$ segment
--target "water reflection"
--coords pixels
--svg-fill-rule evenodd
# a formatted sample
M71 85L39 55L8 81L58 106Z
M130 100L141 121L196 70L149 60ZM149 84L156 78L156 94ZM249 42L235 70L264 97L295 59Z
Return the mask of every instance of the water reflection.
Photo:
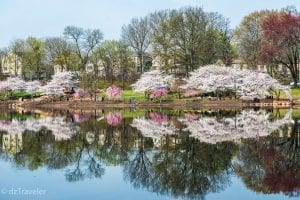
M209 193L221 192L230 187L232 175L239 175L247 187L254 191L266 194L282 192L290 196L300 196L300 181L299 127L297 119L291 117L292 111L241 110L216 111L173 111L146 110L138 113L131 113L127 110L111 111L102 110L89 113L26 113L7 112L0 115L0 138L2 145L0 153L1 159L5 160L18 168L34 170L40 168L46 168L50 170L64 170L66 181L73 182L94 178L100 179L105 173L106 169L111 166L122 166L124 180L136 188L142 188L163 195L179 198L202 199Z
M289 196L300 196L300 159L299 144L300 140L299 129L299 125L295 123L295 126L287 126L279 130L273 134L278 137L269 138L271 137L262 138L258 141L245 141L238 151L237 158L233 165L236 173L240 176L245 184L254 191L268 194L275 193L283 193Z

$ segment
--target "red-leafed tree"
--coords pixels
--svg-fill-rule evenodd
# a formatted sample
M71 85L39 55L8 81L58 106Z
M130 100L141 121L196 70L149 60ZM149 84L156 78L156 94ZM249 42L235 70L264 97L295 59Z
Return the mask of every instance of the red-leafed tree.
M299 13L295 13L284 11L278 12L271 13L265 17L261 25L263 33L263 42L262 47L260 53L260 59L265 63L271 63L280 64L286 67L290 70L295 85L299 82L299 78L300 64L299 65L300 57L299 59L300 51L300 17Z

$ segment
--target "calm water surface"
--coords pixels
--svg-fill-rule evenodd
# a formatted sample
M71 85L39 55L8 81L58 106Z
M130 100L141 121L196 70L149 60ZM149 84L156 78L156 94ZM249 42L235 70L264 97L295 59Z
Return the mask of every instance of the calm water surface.
M107 199L204 199L210 200L229 199L241 199L245 200L262 199L300 199L300 162L299 141L300 116L298 111L283 110L184 110L141 109L137 110L98 110L91 112L43 111L30 112L26 111L0 111L0 199L44 199L55 200L76 199L80 200Z

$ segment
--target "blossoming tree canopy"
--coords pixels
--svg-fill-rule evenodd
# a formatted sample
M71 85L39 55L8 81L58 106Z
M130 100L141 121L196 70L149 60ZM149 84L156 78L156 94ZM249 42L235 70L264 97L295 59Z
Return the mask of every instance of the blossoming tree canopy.
M8 90L9 90L9 86L6 81L0 81L0 92L2 92Z
M10 77L5 81L1 81L0 84L0 91L12 90L13 91L25 91L31 93L35 93L41 91L41 85L39 81L30 81L26 82L20 78L18 77Z
M139 80L135 83L131 85L134 91L139 92L151 91L152 90L158 88L168 87L175 79L174 78L172 75L167 75L163 74L160 70L155 70L151 71L143 73Z
M165 88L156 88L152 90L150 96L150 98L159 98L167 95L168 94L168 90Z
M24 89L28 92L33 94L34 93L40 92L42 91L42 87L40 82L38 81L28 81L30 82L26 82L25 85L26 89Z
M86 91L80 88L78 89L76 89L74 95L75 98L77 99L81 98L85 98L90 97L90 94Z
M123 93L122 94L122 89L119 87L113 85L113 86L108 87L106 93L109 99L112 100L119 99L121 98Z
M186 89L184 96L189 97L193 97L198 95L199 93L199 91L192 89L188 89L187 91Z
M10 90L16 91L25 90L26 88L26 86L25 81L18 77L9 77L9 79L8 77L6 81L5 81L8 86Z
M280 90L284 91L291 100L291 96L289 93L289 87L281 85L278 81L274 79L269 75L265 73L244 69L214 65L208 65L200 68L190 73L190 77L187 79L187 83L181 87L184 89L195 89L200 90L203 92L220 92L228 90L228 89L233 90L236 92L237 97L244 100L263 99L271 95L271 91L275 91Z
M44 86L43 85L42 91L47 95L63 95L66 88L70 88L74 87L77 82L78 82L76 78L75 80L75 75L73 72L67 71L66 72L62 72L54 75L52 76L52 80L49 82Z

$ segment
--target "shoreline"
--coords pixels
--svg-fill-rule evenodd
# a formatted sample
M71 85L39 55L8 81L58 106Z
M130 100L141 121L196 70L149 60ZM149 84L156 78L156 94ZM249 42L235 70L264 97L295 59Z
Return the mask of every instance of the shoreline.
M0 109L13 109L17 108L26 109L44 109L67 110L91 110L107 108L166 108L189 108L193 109L202 108L216 108L225 109L232 108L232 109L236 108L240 109L245 108L281 108L285 109L288 108L292 108L297 104L288 100L266 100L258 102L250 101L245 101L233 99L229 99L227 100L214 100L210 101L192 100L179 100L166 102L166 101L160 103L158 102L139 102L135 104L124 102L115 102L111 101L101 102L96 102L91 100L87 100L53 101L39 101L35 100L17 101L11 101L3 103L0 103Z

